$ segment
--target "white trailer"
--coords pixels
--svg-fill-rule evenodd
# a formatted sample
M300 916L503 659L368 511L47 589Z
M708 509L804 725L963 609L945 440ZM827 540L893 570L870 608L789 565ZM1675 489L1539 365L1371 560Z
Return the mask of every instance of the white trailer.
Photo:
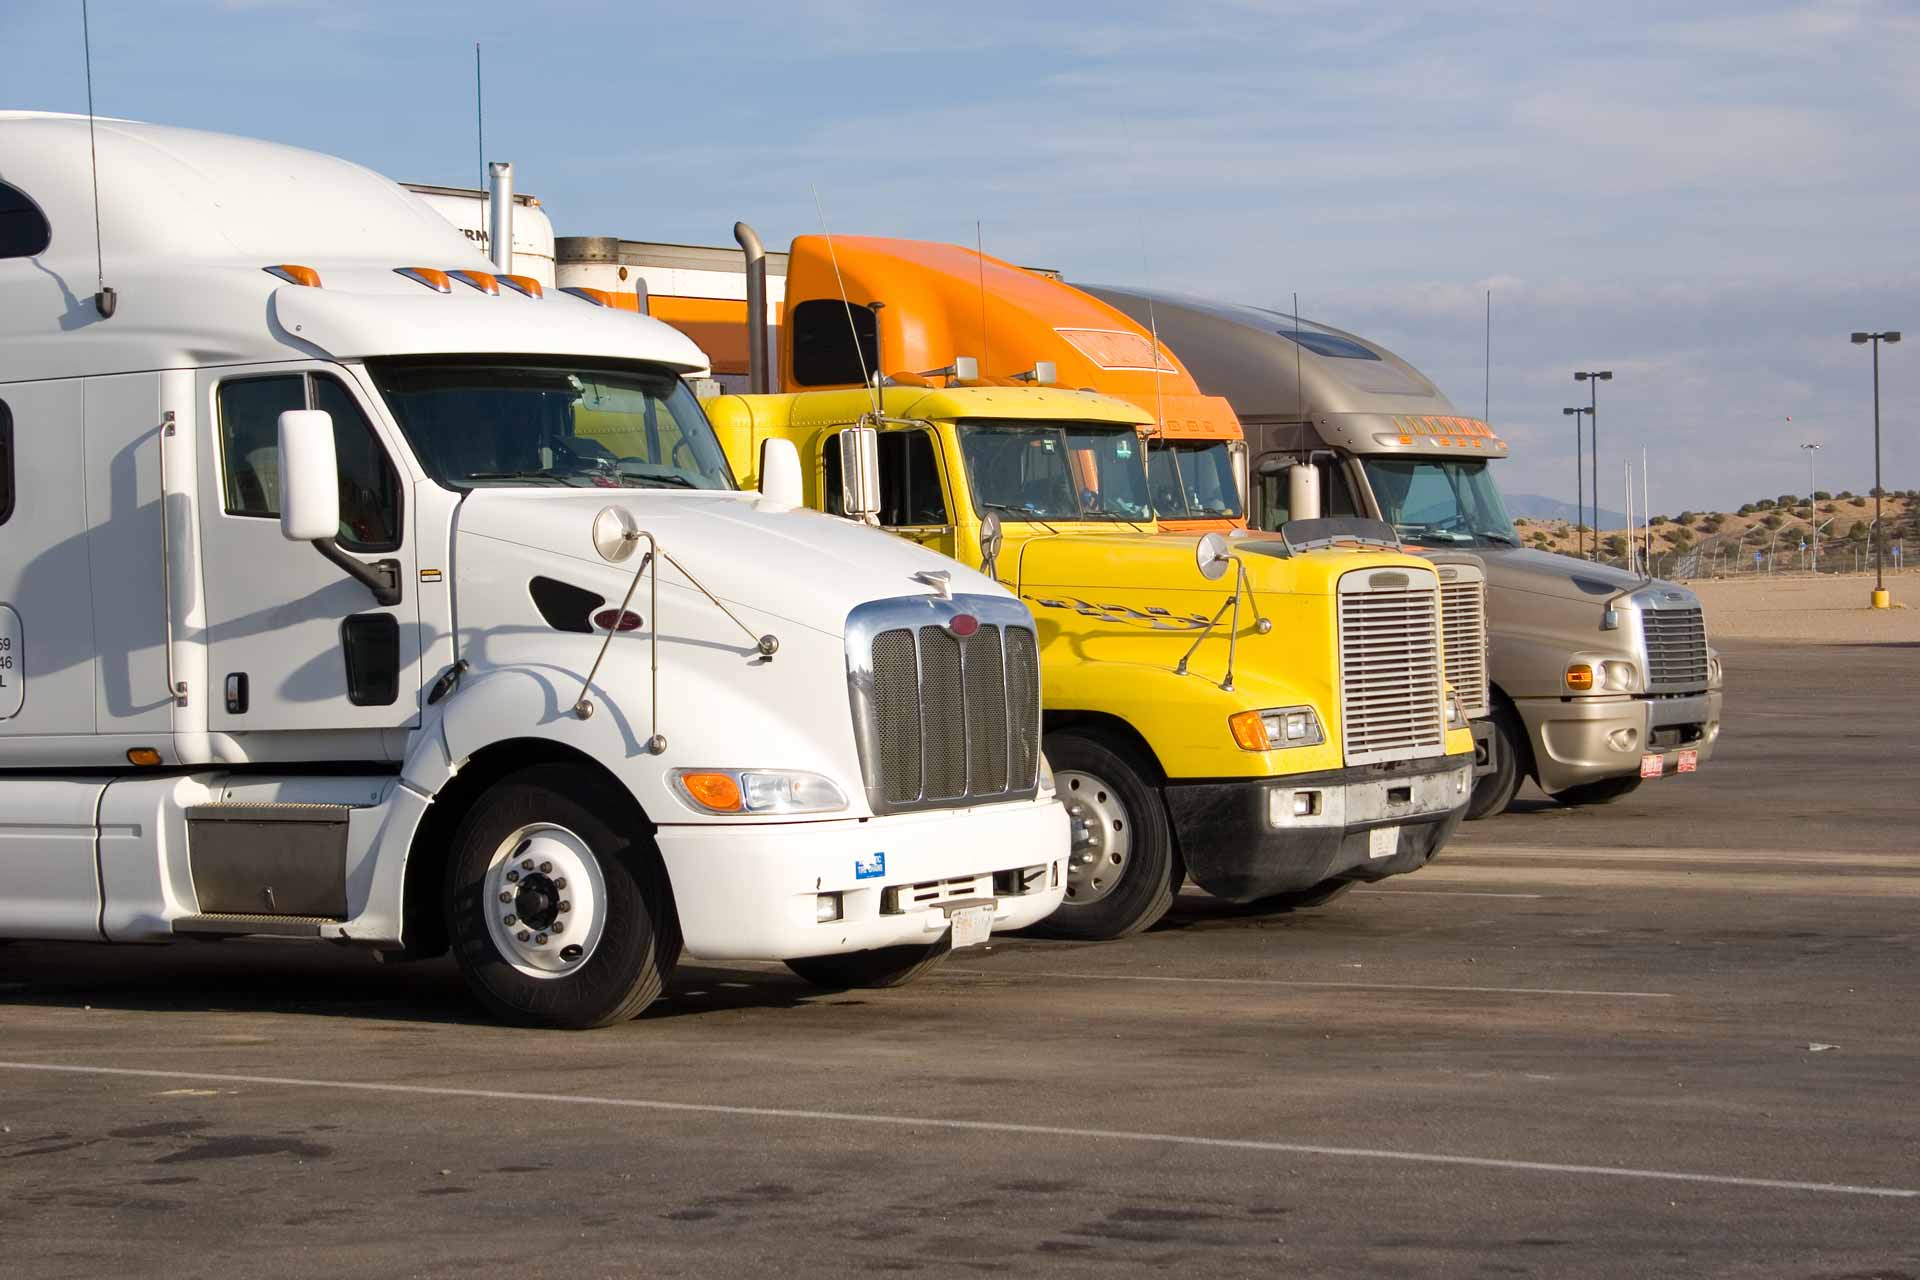
M0 937L144 943L271 934L428 955L451 945L475 993L500 1017L548 1026L594 1026L632 1015L658 992L682 950L711 959L778 959L822 985L892 985L993 930L1037 923L1060 903L1068 829L1041 756L1032 617L997 584L907 542L801 508L791 449L767 457L762 492L740 492L682 373L706 361L668 326L496 274L443 218L394 183L342 160L262 142L120 121L97 122L97 216L86 118L0 112L0 884Z

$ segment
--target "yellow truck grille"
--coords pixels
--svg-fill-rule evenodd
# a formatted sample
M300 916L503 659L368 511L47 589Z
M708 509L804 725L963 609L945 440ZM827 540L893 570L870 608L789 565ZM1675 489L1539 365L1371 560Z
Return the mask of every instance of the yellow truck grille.
M1032 627L1007 620L988 622L971 615L978 627L964 636L945 622L880 628L864 638L850 627L848 641L856 730L870 806L878 813L978 803L1031 795L1036 791L1040 736L1040 691L1037 646Z
M1484 580L1478 578L1466 579L1464 571L1457 571L1461 576L1441 584L1441 597L1446 679L1458 694L1469 719L1480 719L1489 713Z
M1350 765L1443 755L1445 750L1445 715L1441 610L1438 583L1431 573L1412 570L1360 570L1343 575L1338 589L1340 689L1345 762Z

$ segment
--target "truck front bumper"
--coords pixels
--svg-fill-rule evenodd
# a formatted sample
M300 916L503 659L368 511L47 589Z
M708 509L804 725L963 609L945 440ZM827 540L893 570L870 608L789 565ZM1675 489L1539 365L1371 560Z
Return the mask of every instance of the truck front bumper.
M947 907L993 902L995 931L1020 929L1039 922L1060 906L1069 836L1065 809L1050 798L858 820L662 826L655 836L667 868L687 952L711 960L778 960L938 942L948 928ZM822 921L823 898L830 899L838 917Z
M1720 730L1722 694L1717 690L1688 695L1652 697L1641 696L1526 699L1515 702L1530 739L1540 788L1551 794L1576 785L1640 773L1644 756L1660 755L1663 774L1677 771L1679 751L1693 751L1698 765L1710 758Z
M1335 879L1378 880L1422 867L1441 849L1462 819L1472 784L1473 758L1457 756L1248 781L1167 784L1166 797L1177 840L1190 877L1211 895L1240 903L1309 887Z

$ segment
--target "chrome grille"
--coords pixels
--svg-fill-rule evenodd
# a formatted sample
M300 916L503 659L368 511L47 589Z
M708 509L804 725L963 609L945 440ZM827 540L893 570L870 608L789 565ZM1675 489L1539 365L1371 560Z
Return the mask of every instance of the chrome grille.
M1341 710L1346 764L1440 756L1445 752L1445 713L1439 590L1432 574L1397 570L1361 570L1342 576L1338 594Z
M950 601L927 596L875 602L857 609L849 619L846 642L855 731L871 809L880 813L1032 796L1036 791L1040 733L1038 649L1030 615L1013 600L962 596ZM959 614L971 615L980 624L970 635L957 635L949 624Z
M1701 608L1644 609L1641 613L1644 640L1648 657L1650 686L1704 687L1708 679L1708 647Z
M1451 570L1458 575L1452 580L1441 582L1441 597L1446 679L1458 694L1469 719L1479 719L1489 713L1484 579L1468 576L1466 570L1442 569L1443 576Z

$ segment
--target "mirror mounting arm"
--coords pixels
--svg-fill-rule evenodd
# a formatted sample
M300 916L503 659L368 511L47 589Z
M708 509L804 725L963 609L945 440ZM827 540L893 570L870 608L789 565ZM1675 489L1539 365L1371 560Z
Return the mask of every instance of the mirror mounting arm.
M400 562L394 559L384 559L370 564L351 555L339 548L334 538L315 539L311 545L325 558L351 577L369 589L378 604L384 607L398 606L403 600L403 589L400 579Z

